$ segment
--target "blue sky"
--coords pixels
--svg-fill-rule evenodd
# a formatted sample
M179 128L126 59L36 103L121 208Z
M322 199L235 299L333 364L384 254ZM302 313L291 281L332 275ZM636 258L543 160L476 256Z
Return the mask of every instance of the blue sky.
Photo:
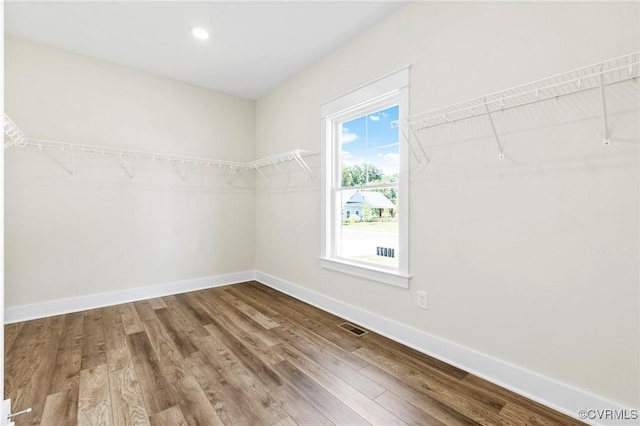
M391 123L398 119L398 105L369 114L344 123L342 127L341 150L342 162L346 167L366 161L374 164L386 174L394 174L398 172L398 156L399 128L391 128Z

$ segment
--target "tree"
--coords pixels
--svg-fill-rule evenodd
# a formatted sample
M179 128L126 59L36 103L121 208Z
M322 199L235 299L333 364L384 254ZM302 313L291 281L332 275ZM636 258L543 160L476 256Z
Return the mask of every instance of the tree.
M391 188L387 188L380 190L394 205L397 205L397 187L392 187ZM392 175L384 175L379 183L396 183L398 180L398 174Z
M373 164L365 162L351 166L345 166L342 170L342 187L348 187L359 186L368 184L383 183L394 183L398 182L398 174L391 175L387 175L380 169ZM397 187L381 189L380 191L395 205L397 204Z
M342 186L347 187L363 185L370 183L382 182L384 177L386 177L382 171L374 165L363 161L362 163L351 166L342 167Z

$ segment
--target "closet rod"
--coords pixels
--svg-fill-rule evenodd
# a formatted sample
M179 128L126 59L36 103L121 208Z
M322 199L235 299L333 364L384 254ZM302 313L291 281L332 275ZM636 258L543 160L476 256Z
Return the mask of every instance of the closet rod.
M640 59L640 51L612 59L603 62L560 74L512 88L444 107L411 116L405 119L394 122L394 126L404 126L415 127L418 131L456 121L488 114L567 95L600 88L601 90L606 86L639 77Z

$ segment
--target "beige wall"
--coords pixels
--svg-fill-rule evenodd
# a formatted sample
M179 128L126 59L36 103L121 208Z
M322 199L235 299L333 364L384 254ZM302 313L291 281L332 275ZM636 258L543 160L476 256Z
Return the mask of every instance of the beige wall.
M530 129L505 137L507 159L499 163L490 137L452 145L446 140L486 135L486 122L461 125L452 134L434 133L433 169L414 173L411 182L411 288L405 290L320 269L318 260L320 245L319 188L290 163L273 172L271 185L259 178L257 193L224 185L225 170L196 168L184 183L171 163L139 162L133 183L124 171L131 161L86 154L75 157L77 179L70 178L68 153L15 148L5 152L5 294L8 307L253 269L264 272L625 405L639 406L640 317L638 312L639 194L637 95L622 87L608 91L613 145L602 149L597 99L580 96L496 117L498 125ZM411 64L411 114L427 110L638 50L638 3L555 3L418 3L406 7L255 103L9 37L5 41L5 110L30 137L244 161L294 148L320 151L319 104L405 64ZM429 292L429 311L416 309L416 290ZM317 156L308 159L317 170Z
M600 147L602 133L596 91L499 116L497 124L530 129L504 137L507 158L500 163L492 139L446 145L447 136L459 139L489 134L485 123L461 124L452 135L434 133L431 144L445 144L432 149L433 169L415 173L411 182L411 285L409 291L319 268L320 198L318 185L310 186L302 179L279 182L256 194L256 269L272 275L627 406L638 407L640 398L639 289L639 192L637 90L627 86L609 90L613 144L607 148ZM406 7L257 102L256 155L261 156L296 147L320 152L320 103L407 64L411 64L411 113L421 112L639 50L638 3L553 3L418 3ZM416 309L416 290L429 291L429 311Z
M249 270L254 267L254 197L251 191L225 187L226 170L200 166L190 170L186 182L182 181L174 165L157 161L139 160L133 183L125 172L132 167L132 160L92 154L76 154L76 180L66 170L70 162L69 153L13 147L5 152L5 300L8 307ZM254 158L255 122L255 103L175 81L6 36L5 41L5 107L8 114L29 137L229 160L248 161Z

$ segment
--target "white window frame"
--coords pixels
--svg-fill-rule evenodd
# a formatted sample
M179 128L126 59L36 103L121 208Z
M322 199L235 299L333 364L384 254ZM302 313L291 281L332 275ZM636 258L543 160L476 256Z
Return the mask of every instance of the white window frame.
M322 143L321 158L322 169L321 178L321 206L322 226L320 263L322 267L403 288L409 288L409 148L403 132L399 132L399 164L398 199L400 205L398 211L399 228L398 267L390 267L338 257L336 254L342 215L341 202L338 198L341 173L339 155L340 123L395 104L399 105L399 121L409 116L409 68L406 67L382 77L321 105L321 138Z

